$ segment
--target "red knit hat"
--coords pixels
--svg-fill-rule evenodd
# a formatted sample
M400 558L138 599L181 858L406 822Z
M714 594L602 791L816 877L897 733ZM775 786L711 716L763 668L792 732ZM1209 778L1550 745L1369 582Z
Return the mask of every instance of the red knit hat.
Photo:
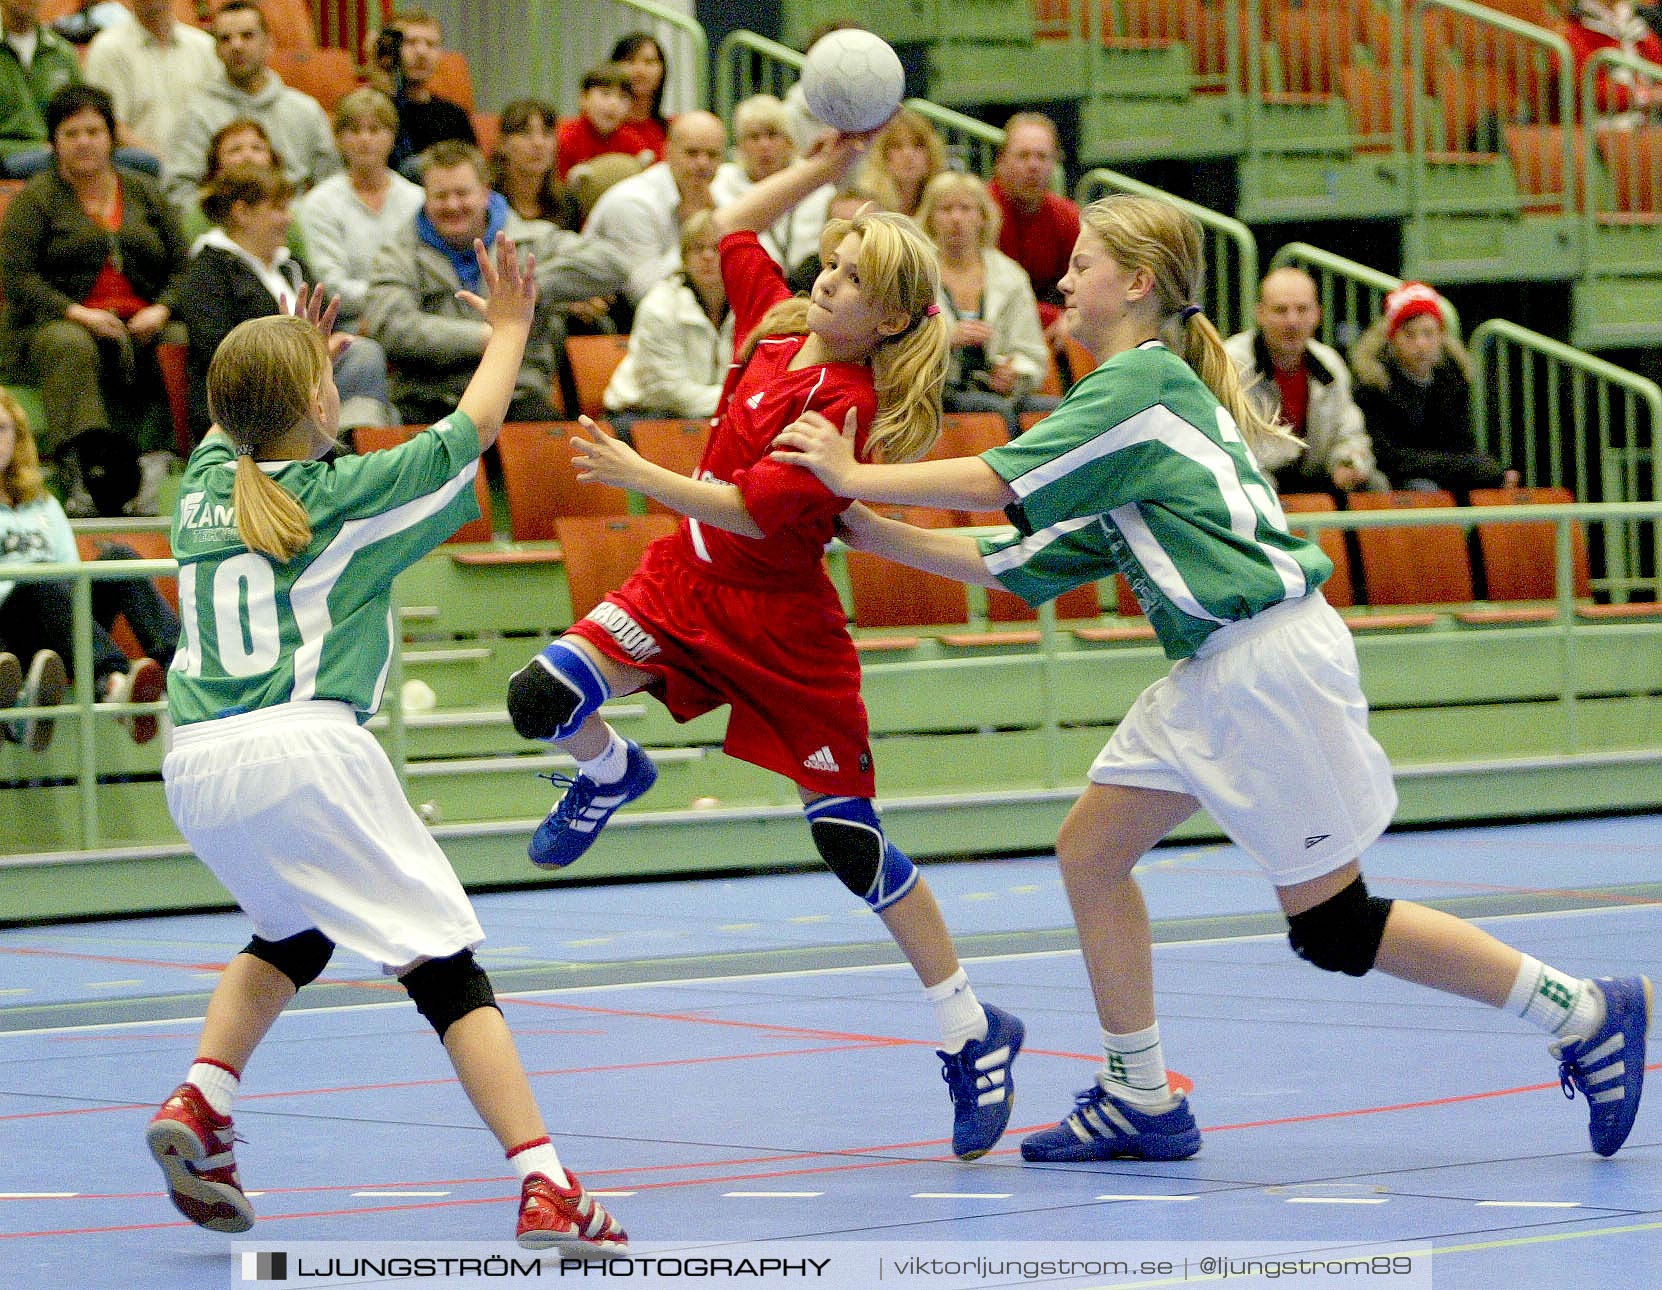
M1409 281L1388 294L1384 301L1384 310L1387 326L1387 337L1393 336L1408 320L1421 315L1435 317L1441 324L1445 323L1442 298L1435 289L1425 283Z

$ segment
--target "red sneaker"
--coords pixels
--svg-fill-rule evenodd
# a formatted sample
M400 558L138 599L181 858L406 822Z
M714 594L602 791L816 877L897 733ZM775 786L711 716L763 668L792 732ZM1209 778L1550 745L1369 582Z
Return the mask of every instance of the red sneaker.
M627 1234L605 1208L586 1193L574 1175L569 1175L569 1188L562 1188L540 1173L532 1173L524 1179L516 1236L519 1246L530 1249L557 1247L563 1254L586 1259L607 1259L628 1254Z
M181 1084L160 1108L145 1131L148 1147L165 1174L172 1203L183 1215L198 1225L218 1232L241 1233L253 1227L254 1212L241 1187L234 1158L232 1120L217 1115L194 1084Z

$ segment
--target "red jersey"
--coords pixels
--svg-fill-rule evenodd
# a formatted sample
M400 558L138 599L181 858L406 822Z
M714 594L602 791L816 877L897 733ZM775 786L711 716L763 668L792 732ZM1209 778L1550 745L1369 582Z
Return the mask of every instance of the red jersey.
M658 161L662 159L664 147L660 129L653 123L625 122L608 135L601 135L586 116L580 115L559 121L556 129L556 169L560 180L565 180L574 166L605 154L616 153L634 156L644 152L651 152Z
M1046 193L1037 211L1029 215L1017 207L994 180L989 185L989 193L1002 211L999 250L1017 262L1027 271L1037 299L1042 323L1048 327L1062 311L1057 284L1066 274L1071 253L1080 231L1079 208L1075 203L1054 193Z
M871 370L863 364L829 363L788 370L807 338L801 334L764 337L745 364L730 371L697 478L735 484L751 517L764 532L761 538L746 537L688 519L682 521L683 555L709 576L732 585L789 592L820 586L832 590L823 566L824 549L834 535L836 519L851 502L830 492L809 470L769 459L775 437L804 411L812 408L841 428L849 408L857 410L856 451L863 455L866 435L878 409ZM779 267L750 230L729 234L720 244L722 272L735 322L735 343L740 345L770 307L792 296Z

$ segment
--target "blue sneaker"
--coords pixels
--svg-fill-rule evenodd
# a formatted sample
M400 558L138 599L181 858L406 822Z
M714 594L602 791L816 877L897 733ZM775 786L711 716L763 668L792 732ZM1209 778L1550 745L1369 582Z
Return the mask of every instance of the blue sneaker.
M624 805L642 796L654 785L658 772L653 762L635 742L626 740L627 752L626 770L620 780L602 786L581 772L573 776L554 774L543 776L567 791L534 833L529 849L530 860L542 868L563 868L584 855L613 814Z
M1606 1013L1603 1025L1588 1038L1552 1043L1551 1052L1560 1059L1561 1088L1572 1101L1578 1089L1587 1097L1590 1110L1589 1134L1593 1151L1608 1158L1622 1146L1632 1128L1639 1106L1645 1074L1646 1042L1652 995L1651 983L1643 976L1616 979L1599 977L1595 983L1604 996Z
M1179 1093L1177 1106L1156 1115L1141 1110L1095 1085L1076 1095L1076 1109L1055 1127L1026 1137L1021 1146L1023 1160L1038 1162L1070 1162L1124 1158L1148 1160L1180 1160L1195 1155L1201 1147L1201 1135L1185 1098Z
M994 1006L984 1005L989 1028L984 1039L971 1041L957 1053L936 1052L943 1062L942 1076L948 1086L954 1109L953 1152L961 1160L974 1160L987 1153L1003 1134L1013 1107L1014 1087L1009 1070L1024 1041L1025 1028L1020 1019Z

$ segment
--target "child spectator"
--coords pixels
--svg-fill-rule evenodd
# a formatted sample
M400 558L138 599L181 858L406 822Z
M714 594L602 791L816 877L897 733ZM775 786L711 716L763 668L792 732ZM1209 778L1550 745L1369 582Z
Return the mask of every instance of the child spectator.
M632 77L630 69L619 63L605 63L586 71L579 84L579 115L558 122L556 138L556 163L559 178L564 181L575 166L611 152L633 156L649 152L652 162L662 158L663 146L649 138L638 125L626 121L630 110Z

